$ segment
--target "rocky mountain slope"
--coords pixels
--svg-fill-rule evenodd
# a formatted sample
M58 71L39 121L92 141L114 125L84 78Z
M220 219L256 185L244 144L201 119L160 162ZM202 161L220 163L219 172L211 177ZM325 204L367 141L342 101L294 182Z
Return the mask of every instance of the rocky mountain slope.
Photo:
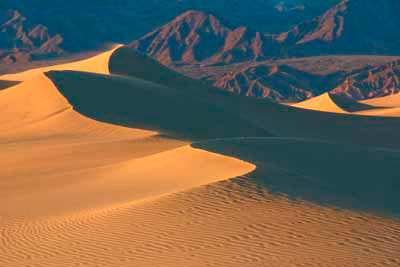
M251 60L258 60L281 54L281 45L270 37L251 30L246 27L235 27L226 22L220 20L214 16L198 11L188 11L183 14L172 21L139 39L133 42L130 46L137 49L142 52L155 58L163 64L170 64L174 63L183 64L196 64L201 62L211 64L223 64Z
M352 72L346 75L340 82L331 92L335 94L349 97L355 99L361 99L384 96L400 92L400 60L398 60L387 64L366 67L357 71Z
M298 70L295 68L284 65L278 65L257 64L239 69L220 76L207 77L217 87L242 95L266 98L279 102L284 101L302 101L319 95L326 92L336 95L344 96L354 100L358 100L388 95L400 92L400 59L386 64L369 66L349 72L338 72L327 75L317 75Z
M299 101L311 98L329 90L329 85L335 84L335 81L342 75L338 74L334 74L327 76L321 76L307 73L286 65L278 65L257 64L228 73L219 77L213 77L209 78L216 87L222 88L237 94L262 98L268 98L277 102L286 101Z
M296 26L292 30L280 34L278 38L287 48L291 55L297 55L342 54L400 54L400 1L396 0L385 0L381 1L369 0L343 0L322 15L312 20L306 21Z
M11 12L4 12L0 18L0 62L4 64L17 62L23 62L44 57L57 56L63 54L64 50L59 46L62 44L63 40L62 36L58 34L51 36L46 26L40 24L34 25L30 25L25 17L17 11Z

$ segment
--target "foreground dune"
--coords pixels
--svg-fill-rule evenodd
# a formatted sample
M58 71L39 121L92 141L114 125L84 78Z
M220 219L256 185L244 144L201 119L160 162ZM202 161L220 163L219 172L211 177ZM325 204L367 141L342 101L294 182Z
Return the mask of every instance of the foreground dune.
M189 143L155 136L156 132L122 127L103 123L89 119L77 113L49 79L44 74L8 89L0 93L0 109L3 115L0 124L0 132L2 152L0 159L2 166L2 199L13 204L10 213L16 215L20 211L26 214L26 210L49 210L54 204L47 199L72 199L78 202L63 205L75 210L80 202L79 191L84 198L89 198L89 193L81 188L92 188L91 197L102 201L108 198L103 195L109 193L112 200L111 185L115 186L119 198L123 199L123 194L117 190L127 190L130 181L135 186L138 197L134 197L134 192L129 192L130 200L153 197L184 188L225 178L229 178L248 172L253 169L252 165L236 160L188 147ZM173 166L185 158L192 159L194 166L190 165L189 160L181 171L202 168L190 174L186 174L186 181L176 180L179 166ZM169 164L171 169L170 180L167 173L157 173L157 161L161 172ZM144 180L123 180L131 176L138 177L142 176ZM82 202L87 208L97 206L90 202ZM60 206L55 206L52 212L61 212ZM78 92L86 88L75 88ZM58 189L51 192L55 185ZM205 164L209 161L216 164ZM122 180L115 180L114 176ZM25 196L28 191L30 197ZM158 184L159 188L152 186ZM224 170L220 174L218 170ZM155 179L149 179L150 175ZM151 175L149 171L154 171ZM142 184L143 188L138 187Z
M398 167L400 163L399 118L376 115L364 116L355 113L383 111L363 104L351 103L328 96L321 96L337 111L320 111L280 105L267 101L233 96L176 73L126 48L120 48L104 56L59 67L18 74L13 79L24 81L0 91L0 202L0 266L200 266L400 266L400 223Z
M398 194L387 193L387 197L380 199L390 183L390 176L380 176L386 168L393 179L398 165L398 152L372 151L333 144L291 139L259 139L224 140L195 144L199 148L241 157L247 160L257 162L257 169L252 174L225 181L191 189L142 202L121 201L120 203L101 208L73 212L56 216L36 218L29 214L2 228L3 245L0 262L8 266L67 266L71 264L91 266L274 266L395 266L399 264L400 234L400 220L388 217L391 212L398 212ZM376 161L377 165L372 165L353 181L343 176L337 181L339 171L332 173L332 166L345 163L344 168L351 166L351 161L356 158L353 176L358 166L384 156L389 157L388 162ZM108 177L99 183L77 191L90 192L107 183L109 194L122 180L119 176ZM156 168L148 173L169 177L169 168L164 166L158 169L158 158L147 157L148 163ZM167 163L181 178L197 168L189 163L185 174ZM54 211L66 205L80 206L72 199L63 205L54 204ZM376 179L383 181L377 190L371 191ZM202 167L218 163L213 160L205 163ZM186 151L174 151L176 158ZM329 156L329 162L322 156L325 152ZM138 168L144 164L138 160ZM389 203L393 209L384 207ZM131 188L130 193L139 192ZM164 160L171 158L167 154ZM322 166L314 164L322 162Z

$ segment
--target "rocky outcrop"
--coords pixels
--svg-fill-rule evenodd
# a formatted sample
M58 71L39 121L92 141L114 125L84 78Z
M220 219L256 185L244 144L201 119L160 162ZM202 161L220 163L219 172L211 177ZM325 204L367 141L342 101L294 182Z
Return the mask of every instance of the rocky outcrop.
M8 14L8 18L0 25L0 62L11 64L17 62L26 62L36 58L43 58L60 55L64 53L64 51L60 46L63 42L63 38L58 34L52 36L50 35L47 27L43 25L33 25L31 28L27 23L27 18L17 11L13 11Z

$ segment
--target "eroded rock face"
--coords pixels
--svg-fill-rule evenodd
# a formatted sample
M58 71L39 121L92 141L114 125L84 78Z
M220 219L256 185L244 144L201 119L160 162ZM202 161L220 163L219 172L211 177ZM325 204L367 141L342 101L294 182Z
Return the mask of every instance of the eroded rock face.
M240 95L250 96L262 98L268 98L277 102L290 100L293 101L299 101L311 98L323 92L323 85L324 77L307 73L285 65L275 66L277 65L267 65L261 64L248 67L232 72L226 74L220 77L216 77L212 79L215 86L228 90Z
M234 27L227 22L223 22L214 16L200 11L188 11L183 14L172 21L139 39L133 42L130 46L137 49L142 52L155 58L164 64L195 64L199 63L216 64L223 64L243 61L263 59L281 54L281 48L280 44L271 38L259 32L252 31L245 27Z
M22 15L19 11L10 11L0 18L3 22L0 27L0 62L11 64L16 62L20 63L29 61L33 58L54 56L63 54L64 50L60 46L64 39L58 34L54 36L50 35L47 27L43 25L36 25L30 26L27 22L27 18Z
M347 75L339 85L331 91L332 93L349 97L355 99L362 99L383 96L400 92L400 60L398 60L387 64L378 66L370 66L357 71L355 71Z
M343 0L322 15L312 20L304 22L296 26L292 30L280 34L277 39L287 46L291 55L341 54L396 54L400 53L400 40L398 37L400 33L400 1L394 0L377 1L371 0Z

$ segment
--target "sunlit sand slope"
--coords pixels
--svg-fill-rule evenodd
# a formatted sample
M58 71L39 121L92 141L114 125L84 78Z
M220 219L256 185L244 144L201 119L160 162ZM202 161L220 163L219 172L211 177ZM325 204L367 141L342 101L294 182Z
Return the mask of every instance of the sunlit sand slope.
M382 97L381 97L360 101L360 103L378 107L400 107L400 95L399 93L391 95Z
M321 95L305 101L298 103L292 105L292 106L300 108L315 110L328 112L343 113L347 113L347 111L346 111L339 106L334 101L329 93L326 93Z
M378 109L377 107L361 103L362 102L353 101L347 98L341 96L333 95L328 93L324 93L324 94L302 102L294 104L290 106L306 109L321 111L327 112L342 113L352 113L366 111L370 111Z
M71 264L89 266L239 266L397 266L400 262L400 220L385 216L397 211L392 209L398 202L398 195L391 195L396 190L389 185L392 172L398 164L398 153L373 150L309 141L278 139L251 139L247 140L224 140L195 144L199 148L244 158L257 164L257 169L251 174L142 202L124 202L104 208L33 220L20 219L7 227L0 228L4 246L0 255L0 262L7 266L67 266ZM366 160L371 162L383 156L391 160L369 164L368 170L361 171L360 176L354 177L355 171L341 172L331 167L345 163L344 169L353 161L356 168ZM373 180L382 181L376 190L372 189ZM379 200L385 189L389 190L388 197ZM163 167L161 172L168 177L170 169ZM322 155L329 155L330 163ZM111 192L116 185L109 184ZM148 157L149 161L158 162ZM384 173L387 168L389 176Z
M109 74L109 62L110 58L115 51L121 46L119 45L109 51L100 54L91 58L70 63L34 69L14 74L9 74L0 76L0 80L19 81L23 81L52 70L71 70L89 72L104 74Z
M51 214L61 212L63 208L76 210L81 206L88 208L96 207L98 200L103 205L121 201L124 197L131 201L144 198L152 197L217 180L229 178L251 171L254 166L241 161L190 148L185 142L165 138L155 137L156 132L122 127L91 120L77 113L67 99L62 96L52 82L44 74L16 86L0 92L0 108L2 115L0 123L1 169L1 197L3 201L12 204L4 206L2 213L10 216L19 215L26 215L27 211ZM75 87L70 90L84 91L86 87ZM161 173L165 168L170 169L171 174ZM59 205L66 198L70 202ZM184 182L178 177L186 176ZM201 168L194 172L189 171L197 168ZM115 186L115 193L110 189ZM147 157L139 162L137 159ZM185 165L179 166L185 160Z

